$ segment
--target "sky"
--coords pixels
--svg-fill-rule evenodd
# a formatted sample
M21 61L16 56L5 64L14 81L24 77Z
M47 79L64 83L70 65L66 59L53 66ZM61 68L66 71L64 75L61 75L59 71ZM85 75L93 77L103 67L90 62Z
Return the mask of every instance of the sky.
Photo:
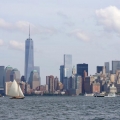
M75 66L80 63L88 63L89 67L89 75L96 74L96 66L100 65L103 66L105 62L110 62L110 65L112 60L120 60L120 54L119 56L120 46L120 0L16 0L9 0L11 1L5 0L0 0L0 65L5 67L9 65L20 70L22 76L24 73L24 69L25 53L24 49L25 41L29 36L29 23L30 25L31 33L31 37L34 42L34 66L40 66L40 72L42 84L45 84L46 80L46 76L53 75L59 77L59 72L60 65L63 65L63 54L72 54L72 65Z

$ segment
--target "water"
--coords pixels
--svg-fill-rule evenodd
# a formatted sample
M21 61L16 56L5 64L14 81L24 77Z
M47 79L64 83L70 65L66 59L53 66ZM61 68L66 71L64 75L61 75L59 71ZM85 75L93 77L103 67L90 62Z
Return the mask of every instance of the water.
M120 97L112 98L107 98L101 97L103 98L89 97L80 97L82 96L74 97L40 97L42 96L36 97L38 96L34 97L30 96L31 97L27 97L24 99L9 99L9 97L0 97L0 120L114 120L120 120Z

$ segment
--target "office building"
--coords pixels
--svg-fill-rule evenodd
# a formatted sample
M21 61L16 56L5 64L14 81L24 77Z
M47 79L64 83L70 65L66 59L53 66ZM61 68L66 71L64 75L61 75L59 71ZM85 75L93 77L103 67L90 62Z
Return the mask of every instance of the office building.
M12 70L10 76L10 81L14 82L12 81L15 80L17 81L15 82L20 82L20 71L17 71L19 70L15 68L15 69Z
M77 64L77 75L83 76L81 77L84 78L85 76L85 72L86 72L88 76L88 64L82 63L84 64Z
M34 70L38 70L37 71L39 75L40 83L41 85L41 81L40 72L40 67L38 66L34 66Z
M60 68L60 81L63 85L64 81L63 83L64 77L64 65L61 65Z
M96 71L98 73L100 73L101 71L101 74L103 70L103 66L97 66Z
M92 84L92 93L100 93L100 89L101 87L99 82L95 82L93 83Z
M105 66L104 64L106 71L106 73L110 73L109 62L105 62Z
M5 67L4 66L0 66L0 88L4 88L4 78L5 80L4 75L4 73L5 69L4 71Z
M116 72L116 70L120 70L120 61L112 61L112 73L115 74Z
M72 55L66 54L64 56L64 77L68 77L68 78L72 76Z
M9 82L5 82L5 95L8 95L9 90L12 84L12 82L10 80Z
M59 81L57 77L55 77L54 80L54 89L55 91L59 90Z
M54 93L54 76L50 75L51 76L46 76L46 85L48 85L48 89L49 93Z
M77 64L77 75L81 76L82 78L82 93L85 93L84 86L85 77L89 76L88 75L88 64L82 63L84 64Z
M33 70L30 75L29 82L28 83L30 84L30 88L34 90L36 90L38 86L39 87L40 86L40 82L39 73L38 74L37 70Z
M30 37L30 29L29 31L29 37L25 42L25 79L27 83L28 81L31 73L34 69L34 50L33 41Z
M10 80L11 71L14 69L10 66L7 66L5 69L5 82L9 82Z

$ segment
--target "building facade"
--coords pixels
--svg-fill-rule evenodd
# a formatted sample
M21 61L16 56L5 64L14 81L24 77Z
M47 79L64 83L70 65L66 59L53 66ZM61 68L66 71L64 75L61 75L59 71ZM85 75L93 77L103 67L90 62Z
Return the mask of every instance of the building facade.
M120 61L112 61L112 73L115 74L116 72L116 70L120 70Z
M60 68L60 82L63 83L65 82L63 82L64 78L64 65L61 65Z
M20 82L21 80L20 75L20 71L17 71L19 70L15 68L15 69L12 70L10 76L10 81L14 82L12 81L15 80L17 81L15 82Z
M0 66L0 88L4 88L4 84L5 86L4 82L5 84L5 78L4 74L5 68L4 66Z
M5 69L5 82L9 82L10 80L11 71L14 69L10 66L7 66Z
M28 83L30 84L30 88L34 90L36 90L38 86L39 87L40 86L40 82L39 73L38 74L37 70L33 70L30 75L29 82Z
M64 56L64 77L68 77L68 78L72 76L72 55L66 54Z
M105 62L105 66L104 64L106 71L106 73L110 73L109 62Z
M28 81L31 73L34 69L34 50L33 41L30 37L30 35L29 33L29 37L25 42L25 79L27 83Z
M97 66L96 69L96 73L99 73L103 71L103 66Z
M84 64L77 64L77 75L79 75L83 77L84 77L84 71L86 71L87 72L87 76L88 74L88 64L82 63Z

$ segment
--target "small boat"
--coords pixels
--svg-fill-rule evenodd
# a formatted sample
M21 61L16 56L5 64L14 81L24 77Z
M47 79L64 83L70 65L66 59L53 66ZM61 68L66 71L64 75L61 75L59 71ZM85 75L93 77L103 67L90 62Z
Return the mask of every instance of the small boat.
M86 92L84 96L91 96L89 97L94 96L93 92L92 94L88 94Z
M114 93L109 93L108 96L104 96L107 97L116 97L118 96Z
M9 90L8 95L8 96L12 97L9 99L24 99L25 97L21 89L19 84L14 80Z
M95 96L93 97L104 97L104 95L99 93L97 93L93 95Z

